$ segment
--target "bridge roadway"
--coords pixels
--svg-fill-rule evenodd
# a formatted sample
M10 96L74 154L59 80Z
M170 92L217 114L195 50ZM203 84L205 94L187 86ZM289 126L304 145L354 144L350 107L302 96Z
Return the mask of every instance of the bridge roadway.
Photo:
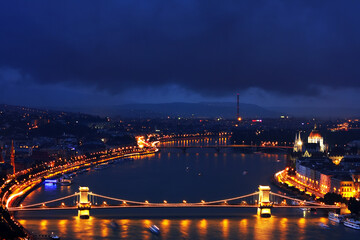
M259 208L259 204L233 204L211 205L201 205L197 203L193 204L189 203L185 204L181 203L170 204L172 203L165 204L160 203L160 204L135 205L95 205L91 206L91 209L108 209L123 208L121 209L130 208ZM76 210L79 208L76 206L66 206L64 207L51 207L29 208L14 207L7 210L11 211L28 211L51 210ZM302 208L315 209L340 209L340 207L336 207L329 205L320 206L300 205L272 205L272 208L291 208L298 209Z
M266 185L266 199L269 199L270 195L295 202L298 204L290 204L284 203L278 204L278 201L272 202L268 200L264 201L265 205L260 203L264 190L260 189L265 187L263 186L259 186L260 191L241 196L208 202L203 201L194 203L187 203L185 200L181 203L169 203L164 200L164 203L150 203L147 201L143 202L120 199L89 192L88 187L79 187L80 193L76 193L63 197L40 203L37 203L25 206L7 208L10 211L20 211L43 210L60 210L81 209L83 205L87 209L96 209L119 208L264 208L302 208L325 209L340 209L340 206L332 205L326 205L322 203L313 202L309 202L273 192L270 192L270 188ZM80 197L80 201L79 204L72 206L66 206L64 202L59 206L48 206L48 204L62 201L66 199L74 198L75 197ZM119 204L108 204L104 201L101 205L94 204L88 196L98 197L117 202ZM256 196L254 195L259 195L259 203L255 204L249 204L245 202L237 203L232 201L239 201L248 197Z

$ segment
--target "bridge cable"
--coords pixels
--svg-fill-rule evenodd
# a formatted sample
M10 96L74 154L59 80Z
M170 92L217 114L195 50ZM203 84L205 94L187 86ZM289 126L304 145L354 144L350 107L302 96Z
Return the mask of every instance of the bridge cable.
M77 193L74 194L60 198L44 202L35 204L28 205L20 207L14 207L11 209L20 209L32 207L44 204L46 204L62 200L72 197L76 196L79 194Z
M279 194L278 194L271 192L270 193L270 194L284 198L289 199L294 201L303 202L305 204L312 204L318 206L334 206L332 205L325 205L318 203L312 202L308 202L306 201L293 198Z
M93 193L91 193L91 195L115 201L124 202L130 203L143 205L156 204L163 204L161 203L147 203L143 202L135 201L128 200L115 198L106 196ZM258 192L255 192L250 194L237 197L220 200L213 201L209 202L201 203L193 203L191 204L201 205L205 205L219 203L226 201L231 201L244 198L258 194Z

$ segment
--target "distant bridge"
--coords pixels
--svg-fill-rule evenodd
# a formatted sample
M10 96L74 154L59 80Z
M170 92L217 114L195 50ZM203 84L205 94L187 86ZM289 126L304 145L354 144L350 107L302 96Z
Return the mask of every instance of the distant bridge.
M295 208L318 209L340 209L340 207L335 205L326 205L315 202L310 202L298 199L281 194L271 192L269 186L259 186L259 191L254 192L249 194L236 197L213 201L206 202L202 200L202 201L194 203L187 203L185 200L180 203L169 203L165 200L161 203L151 203L147 201L142 202L122 199L101 195L90 192L88 187L79 187L80 192L63 197L48 201L24 206L22 204L18 207L9 207L8 211L21 211L56 210L78 210L78 214L80 218L88 218L90 215L90 210L95 209L136 208L258 208L258 214L264 217L271 217L271 208ZM73 204L69 204L67 205L63 202L58 205L51 205L72 198L73 198ZM104 200L101 204L97 205L95 198ZM254 200L254 196L258 198L254 201L246 201L246 199L253 198ZM270 198L274 198L271 202ZM279 201L275 201L276 197ZM110 201L109 203L105 201Z
M288 146L278 146L268 145L270 146L264 145L265 146L259 145L199 145L181 146L163 146L159 145L161 146L157 146L157 148L278 148L287 149L291 149L294 147Z
M278 149L283 151L288 149L292 149L294 147L288 146L278 146L268 145L263 146L255 145L198 145L178 146L168 146L160 145L156 147L160 149L172 148L181 149L184 151L188 150L186 149L199 148L209 148L217 150L215 151L220 151L220 149L229 148L234 148L251 149L255 150L270 149Z

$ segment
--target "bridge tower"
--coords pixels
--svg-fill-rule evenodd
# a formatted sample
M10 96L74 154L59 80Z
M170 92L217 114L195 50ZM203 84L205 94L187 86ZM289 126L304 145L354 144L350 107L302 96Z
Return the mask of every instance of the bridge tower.
M83 219L88 219L90 216L91 203L89 200L89 188L87 187L79 187L79 191L80 191L79 195L78 210L78 216Z
M270 197L270 187L268 186L264 186L260 185L259 188L259 199L258 204L259 202L258 210L258 214L262 217L271 217L271 209L273 204L270 200L269 195Z

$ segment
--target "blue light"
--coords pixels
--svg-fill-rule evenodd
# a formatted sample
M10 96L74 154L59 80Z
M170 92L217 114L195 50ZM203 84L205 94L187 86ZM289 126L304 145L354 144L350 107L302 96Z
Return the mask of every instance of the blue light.
M45 190L52 190L56 189L56 185L52 183L45 183Z
M57 180L55 179L46 179L45 182L45 184L56 184L57 182Z

